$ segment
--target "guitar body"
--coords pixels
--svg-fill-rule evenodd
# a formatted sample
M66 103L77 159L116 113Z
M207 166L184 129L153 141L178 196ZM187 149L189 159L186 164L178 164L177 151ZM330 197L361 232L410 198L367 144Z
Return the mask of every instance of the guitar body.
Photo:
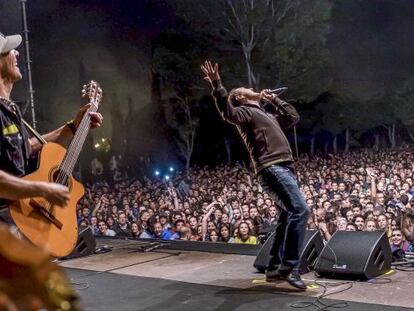
M71 176L69 176L67 185L70 191L70 199L66 207L53 206L43 198L31 198L15 201L10 208L11 216L17 226L26 237L34 244L45 250L54 257L62 257L70 254L76 245L78 236L77 217L76 209L77 203L84 194L84 187ZM29 181L56 182L59 175L58 169L65 156L66 149L59 145L54 143L48 143L43 146L40 155L40 162L38 170L22 178ZM47 211L47 217L39 211L39 206L42 211Z

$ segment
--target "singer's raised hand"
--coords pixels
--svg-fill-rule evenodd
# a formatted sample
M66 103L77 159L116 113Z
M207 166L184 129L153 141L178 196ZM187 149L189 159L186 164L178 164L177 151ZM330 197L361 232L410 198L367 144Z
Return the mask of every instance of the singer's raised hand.
M211 62L206 60L202 66L201 64L201 69L204 75L204 79L212 84L214 80L215 81L219 81L220 79L220 77L218 69L218 65L219 64L215 63L214 67Z

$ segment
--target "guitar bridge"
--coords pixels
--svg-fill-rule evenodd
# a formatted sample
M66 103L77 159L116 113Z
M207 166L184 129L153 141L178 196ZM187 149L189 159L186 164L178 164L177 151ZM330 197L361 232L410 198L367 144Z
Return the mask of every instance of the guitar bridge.
M30 199L29 204L33 209L36 212L41 216L57 227L57 228L61 230L63 226L63 225L50 211L45 208L39 203L33 199Z

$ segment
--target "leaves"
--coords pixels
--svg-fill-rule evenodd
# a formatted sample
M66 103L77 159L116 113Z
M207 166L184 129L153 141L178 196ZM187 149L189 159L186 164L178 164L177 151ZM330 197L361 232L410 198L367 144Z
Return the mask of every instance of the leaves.
M411 77L391 96L390 101L395 116L403 122L403 124L414 127L414 76Z

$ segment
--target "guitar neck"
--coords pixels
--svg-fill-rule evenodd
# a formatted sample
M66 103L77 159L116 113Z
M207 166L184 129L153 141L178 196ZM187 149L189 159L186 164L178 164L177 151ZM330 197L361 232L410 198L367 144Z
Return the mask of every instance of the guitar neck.
M85 141L90 129L90 123L91 121L89 112L96 112L99 107L92 105L85 113L69 146L65 155L64 159L61 164L59 169L64 172L67 176L71 176L71 175L76 164Z

